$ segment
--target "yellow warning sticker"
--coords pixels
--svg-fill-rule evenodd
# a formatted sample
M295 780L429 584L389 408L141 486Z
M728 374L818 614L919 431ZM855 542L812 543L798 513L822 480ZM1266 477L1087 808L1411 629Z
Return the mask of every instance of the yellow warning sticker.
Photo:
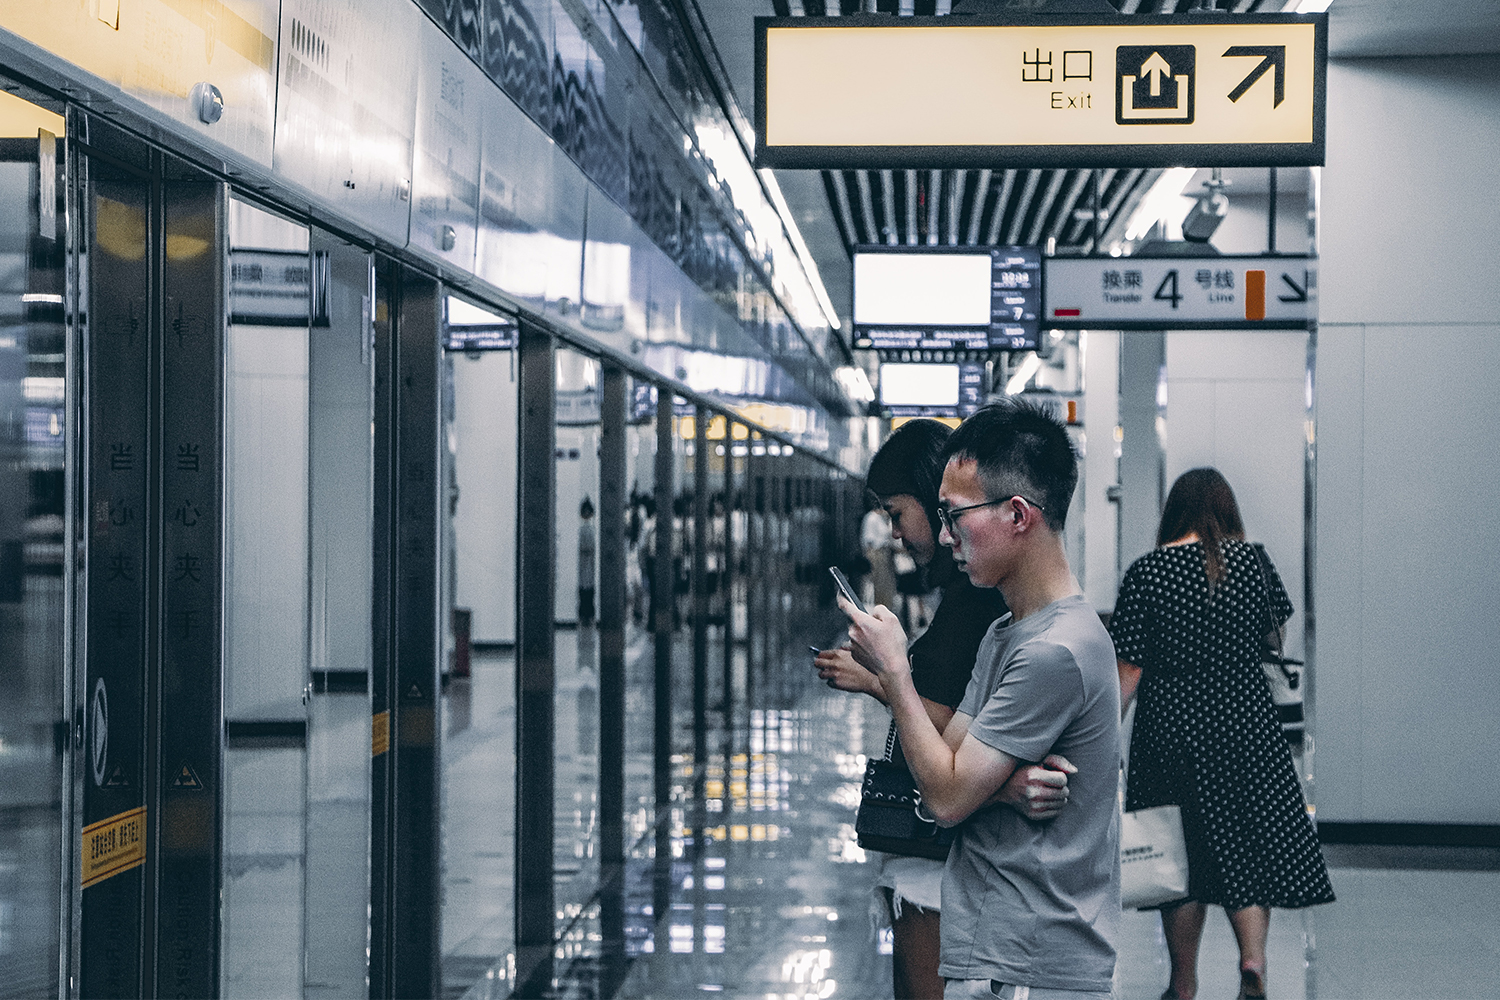
M145 807L141 807L84 827L82 839L82 887L86 889L113 876L141 865L145 858Z
M389 722L389 711L383 711L374 715L372 719L371 744L371 751L372 757L378 756L387 752L389 748L390 727Z

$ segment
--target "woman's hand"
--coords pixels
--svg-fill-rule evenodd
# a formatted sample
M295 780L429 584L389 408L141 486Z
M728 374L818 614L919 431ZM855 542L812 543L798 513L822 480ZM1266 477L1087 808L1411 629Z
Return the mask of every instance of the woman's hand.
M874 675L909 671L910 666L907 654L907 639L899 620L891 611L882 605L878 605L869 613L859 611L840 594L837 598L840 609L850 618L849 634L851 651L855 660Z
M865 693L883 701L883 692L878 678L855 661L847 644L844 648L821 651L813 661L819 677L834 689L856 693Z

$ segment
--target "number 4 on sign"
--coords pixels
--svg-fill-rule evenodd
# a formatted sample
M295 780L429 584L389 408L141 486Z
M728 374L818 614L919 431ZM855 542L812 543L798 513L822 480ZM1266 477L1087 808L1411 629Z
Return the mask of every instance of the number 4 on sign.
M1153 298L1158 301L1170 301L1172 309L1176 310L1184 296L1179 292L1178 271L1175 269L1168 271L1154 293Z

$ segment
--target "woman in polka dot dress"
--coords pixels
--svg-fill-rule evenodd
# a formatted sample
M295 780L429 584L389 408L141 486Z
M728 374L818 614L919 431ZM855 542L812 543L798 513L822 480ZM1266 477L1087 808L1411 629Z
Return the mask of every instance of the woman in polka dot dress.
M1225 907L1240 948L1241 998L1265 996L1265 949L1270 907L1298 908L1334 901L1334 892L1260 663L1263 638L1289 618L1293 609L1279 576L1260 546L1248 544L1233 491L1218 470L1203 467L1186 473L1172 486L1161 521L1156 549L1134 562L1124 579L1109 628L1117 648L1123 707L1139 696L1130 749L1126 809L1133 810L1168 804L1180 805L1189 859L1189 900L1162 909L1162 921L1171 960L1171 980L1162 1000L1193 1000L1197 986L1197 955L1208 904Z

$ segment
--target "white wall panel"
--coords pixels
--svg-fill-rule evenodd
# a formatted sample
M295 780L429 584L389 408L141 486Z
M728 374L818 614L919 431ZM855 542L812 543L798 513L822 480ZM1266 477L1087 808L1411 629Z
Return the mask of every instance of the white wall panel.
M1306 334L1302 332L1172 332L1167 335L1168 401L1167 405L1166 476L1168 488L1182 473L1199 466L1217 467L1234 488L1249 539L1264 543L1288 590L1297 613L1288 624L1288 652L1298 656L1302 648L1303 568L1306 395Z
M223 147L265 167L271 163L279 0L223 0L213 3L152 0L107 3L72 0L17 0L0 5L0 25L115 87L209 148ZM192 101L193 87L201 81L218 87L224 101L224 114L215 124L201 122Z
M1492 170L1500 158L1500 55L1423 59L1359 60L1331 63L1328 76L1327 160L1320 209L1320 225L1325 242L1320 278L1321 322L1457 322L1500 315L1500 281L1495 281L1496 234L1500 232L1500 200L1494 196Z
M419 61L412 191L410 248L441 259L468 272L474 271L478 220L483 95L494 87L473 62L435 25L424 18L419 21Z
M1119 417L1119 333L1104 331L1088 331L1083 334L1084 394L1081 417L1084 424L1084 467L1081 479L1085 536L1083 565L1075 569L1093 608L1110 613L1114 607L1119 583L1117 569L1118 505L1108 500L1107 489L1118 482L1117 449L1114 433Z
M228 532L226 546L225 643L226 717L264 719L306 717L300 698L306 672L308 604L308 332L306 328L232 326L227 341L225 522Z
M278 176L302 188L371 233L404 247L408 234L418 61L413 46L426 19L410 0L282 0L280 67L277 88L274 169Z
M1378 327L1366 330L1361 599L1361 653L1364 784L1361 807L1365 815L1391 821L1498 822L1500 815L1500 672L1495 669L1500 597L1493 572L1500 549L1500 463L1493 461L1500 436L1500 413L1494 406L1443 407L1442 399L1491 399L1500 374L1500 342L1493 327L1482 338L1463 328ZM1457 366L1424 364L1412 357L1409 346L1415 332L1437 356L1465 359ZM1455 784L1432 778L1460 759L1464 764Z
M487 87L478 103L484 122L482 164L480 229L476 267L479 276L518 300L539 309L559 311L564 300L571 310L579 303L585 202L589 185L577 166L503 92Z
M1500 546L1500 415L1493 404L1500 367L1500 281L1500 204L1492 194L1493 165L1500 153L1500 56L1336 62L1329 69L1329 148L1320 213L1322 247L1318 363L1317 729L1320 819L1357 822L1500 823L1500 673L1494 666L1500 642L1500 594L1492 577Z
M514 354L496 351L473 355L453 354L455 418L458 438L455 465L460 497L454 516L457 605L473 609L471 641L512 643L515 639L518 392Z

